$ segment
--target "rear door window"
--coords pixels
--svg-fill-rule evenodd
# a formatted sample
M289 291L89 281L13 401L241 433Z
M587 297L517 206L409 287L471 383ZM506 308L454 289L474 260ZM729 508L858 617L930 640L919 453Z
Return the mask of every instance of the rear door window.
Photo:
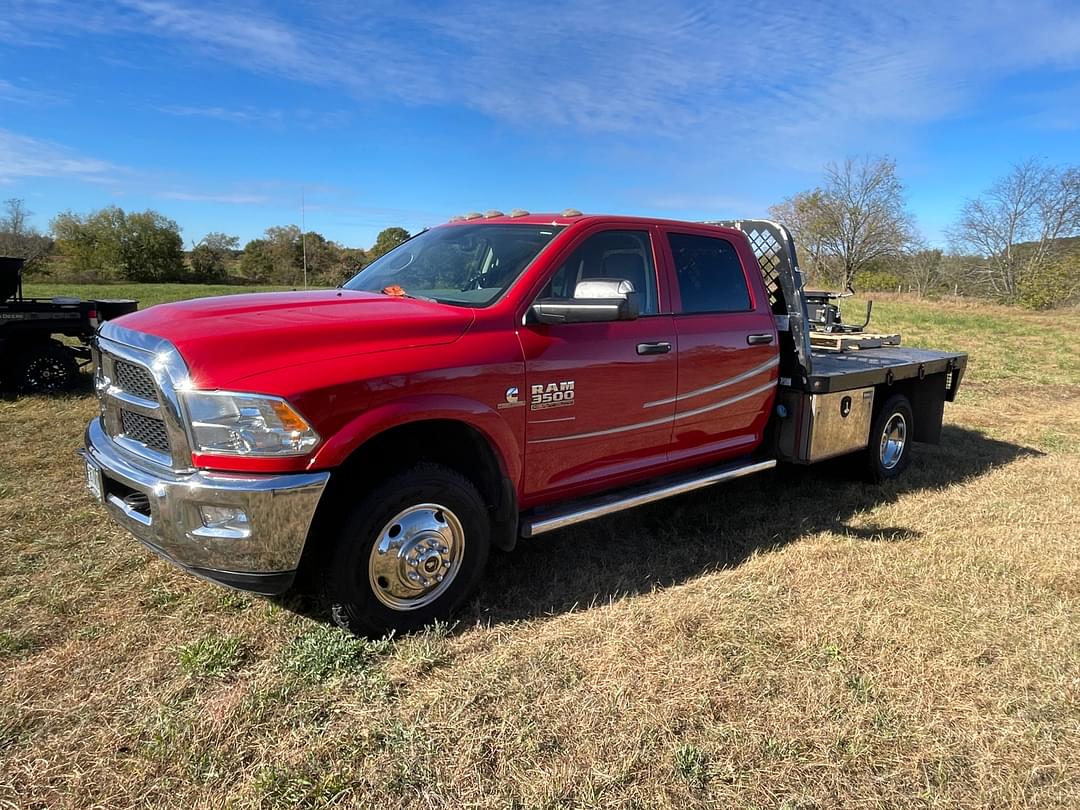
M689 234L669 233L668 237L680 292L682 313L746 312L753 309L744 271L734 245L726 239Z

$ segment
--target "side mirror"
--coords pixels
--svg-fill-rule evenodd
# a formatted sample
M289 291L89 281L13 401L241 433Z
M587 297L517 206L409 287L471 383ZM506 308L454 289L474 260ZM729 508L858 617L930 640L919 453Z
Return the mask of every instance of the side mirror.
M637 319L639 312L638 297L631 282L621 279L584 279L576 285L574 299L539 299L531 307L531 315L536 322L548 324L606 322Z

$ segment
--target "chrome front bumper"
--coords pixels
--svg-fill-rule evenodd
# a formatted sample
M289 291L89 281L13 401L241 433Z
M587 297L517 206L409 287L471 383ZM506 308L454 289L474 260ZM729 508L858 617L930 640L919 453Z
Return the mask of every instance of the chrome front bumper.
M329 477L329 472L290 474L231 474L202 471L176 473L133 460L106 435L98 418L86 428L86 448L79 451L88 464L101 470L103 503L113 519L152 550L190 573L233 587L265 594L281 593L293 583L314 514ZM201 506L230 507L243 510L248 520L242 530L209 527L204 524Z

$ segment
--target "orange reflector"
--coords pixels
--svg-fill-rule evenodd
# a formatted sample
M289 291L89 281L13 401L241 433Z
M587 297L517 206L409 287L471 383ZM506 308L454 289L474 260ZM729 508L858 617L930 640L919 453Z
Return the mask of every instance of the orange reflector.
M304 419L297 414L287 403L279 400L270 400L268 401L283 427L291 431L302 432L309 430L309 426Z

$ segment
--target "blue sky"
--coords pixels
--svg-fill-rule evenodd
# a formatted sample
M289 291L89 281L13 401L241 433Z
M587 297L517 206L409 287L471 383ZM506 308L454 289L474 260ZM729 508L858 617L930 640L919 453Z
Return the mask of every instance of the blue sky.
M581 210L688 218L763 215L769 204L818 182L824 162L862 154L894 156L919 226L937 243L965 198L978 194L1013 163L1035 155L1057 164L1080 164L1080 3L1049 0L1020 2L802 3L518 2L256 2L0 0L0 198L23 197L43 229L59 210L86 211L113 203L128 209L154 208L177 220L188 243L215 229L252 239L269 225L298 223L301 193L306 197L307 227L345 244L367 246L389 224L416 230L473 209Z

